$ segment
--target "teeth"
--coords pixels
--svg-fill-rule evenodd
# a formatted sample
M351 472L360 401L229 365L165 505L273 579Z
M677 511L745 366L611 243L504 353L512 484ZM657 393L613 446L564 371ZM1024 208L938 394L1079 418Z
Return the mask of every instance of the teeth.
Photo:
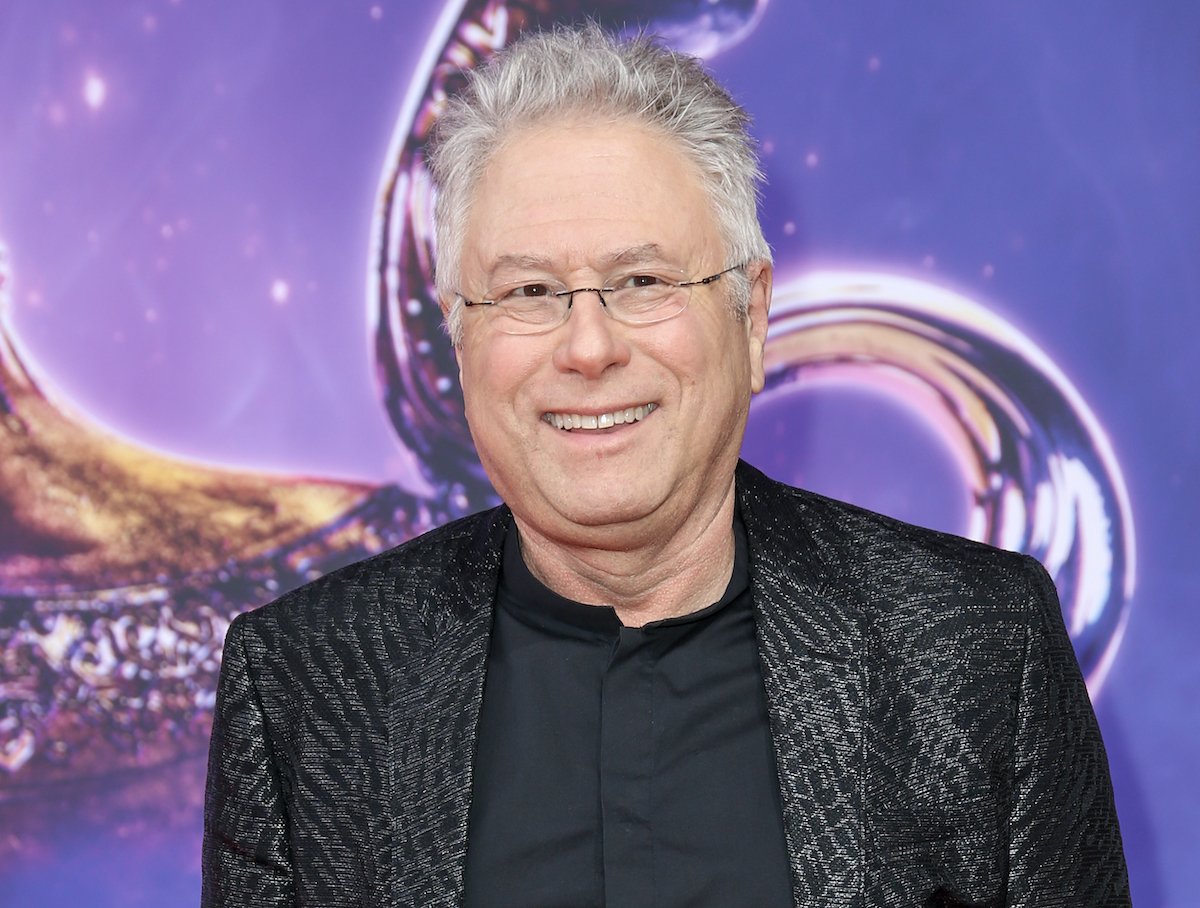
M633 423L643 419L658 406L654 402L598 415L585 415L570 413L545 413L542 418L554 427L565 431L602 429L620 425Z

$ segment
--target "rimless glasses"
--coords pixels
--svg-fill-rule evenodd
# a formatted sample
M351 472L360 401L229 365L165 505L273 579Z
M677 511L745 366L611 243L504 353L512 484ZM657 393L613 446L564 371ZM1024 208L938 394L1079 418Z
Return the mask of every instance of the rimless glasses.
M548 332L566 321L569 317L575 295L579 293L597 293L606 313L618 322L631 325L646 325L664 321L680 314L689 304L693 288L712 284L728 273L745 266L736 265L709 276L693 280L677 281L652 271L640 270L615 277L602 287L567 288L561 283L543 279L514 281L496 288L476 302L459 295L466 307L489 307L497 329L505 333L523 335Z

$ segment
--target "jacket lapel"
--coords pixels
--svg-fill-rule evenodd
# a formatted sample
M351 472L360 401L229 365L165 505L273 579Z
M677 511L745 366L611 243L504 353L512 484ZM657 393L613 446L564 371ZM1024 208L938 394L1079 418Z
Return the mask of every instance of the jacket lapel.
M476 729L482 696L493 611L505 534L509 521L508 510L501 507L464 526L467 531L443 545L423 546L430 553L428 569L408 571L414 585L409 597L420 612L425 634L420 644L394 653L391 666L389 733L392 774L394 905L428 907L461 905Z
M810 513L810 497L776 483L742 463L737 474L739 505L749 544L751 584L758 629L759 648L776 757L795 903L804 906L863 905L861 786L864 741L862 716L866 705L862 612L845 570L844 543L830 538Z

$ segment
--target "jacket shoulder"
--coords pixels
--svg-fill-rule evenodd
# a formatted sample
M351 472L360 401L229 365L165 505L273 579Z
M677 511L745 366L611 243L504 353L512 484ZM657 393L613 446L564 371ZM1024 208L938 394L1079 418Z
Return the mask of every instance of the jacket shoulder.
M1049 580L1040 564L1029 556L956 535L911 524L867 509L772 480L755 470L739 467L744 520L748 509L754 513L754 522L762 524L757 535L769 546L787 544L792 557L802 559L831 586L859 603L866 613L878 615L940 608L953 601L956 610L983 611L1001 615L1027 612L1031 597L1041 597Z
M507 508L499 507L460 518L377 554L332 571L286 593L268 603L239 615L233 623L244 625L246 631L305 637L341 627L372 627L383 621L398 624L400 630L424 630L430 623L436 623L439 606L453 599L454 589L477 573L486 574L499 557L500 544L507 525Z

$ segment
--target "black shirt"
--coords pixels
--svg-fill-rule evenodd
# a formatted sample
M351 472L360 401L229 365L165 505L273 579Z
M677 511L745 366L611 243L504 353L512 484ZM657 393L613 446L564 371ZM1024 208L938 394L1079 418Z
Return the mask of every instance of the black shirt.
M792 897L777 778L757 648L744 533L735 525L736 555L730 583L720 601L688 615L631 628L622 625L613 608L576 603L555 594L535 579L523 562L515 527L508 533L477 736L466 868L466 908L562 908L678 906L791 906Z

